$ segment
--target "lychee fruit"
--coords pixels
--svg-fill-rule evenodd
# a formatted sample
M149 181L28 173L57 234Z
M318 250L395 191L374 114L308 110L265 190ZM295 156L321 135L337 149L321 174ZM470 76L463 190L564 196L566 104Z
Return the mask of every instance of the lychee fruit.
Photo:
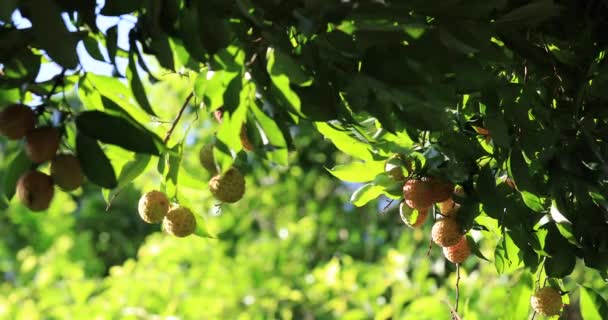
M196 229L196 219L190 209L180 206L174 206L168 211L166 215L162 221L163 230L172 235L179 237L185 237L192 234Z
M163 219L167 213L169 209L169 201L166 195L162 192L154 190L146 193L141 197L138 203L138 212L140 216L145 222L150 223L160 223Z
M33 211L42 211L48 209L49 206L54 195L54 189L51 177L39 171L29 171L20 177L17 183L17 195L21 202L28 208Z
M72 191L80 187L83 183L84 178L78 158L70 154L59 154L51 161L50 170L52 179L55 184L66 191Z
M406 225L412 228L417 228L423 225L426 220L428 216L429 208L421 209L419 210L410 208L406 203L402 202L399 207L400 215L401 219Z
M30 108L21 104L12 104L0 111L0 135L3 135L12 140L16 140L25 136L28 132L34 128L36 121L36 116L34 111Z
M233 167L223 174L219 174L213 177L209 182L209 189L215 198L221 202L230 203L236 202L243 197L245 190L245 179L238 169Z
M448 216L454 216L456 213L460 208L460 204L454 202L452 198L450 198L440 203L439 204L439 210L442 215L447 217Z
M202 166L209 172L213 174L217 173L217 169L215 164L213 152L214 148L214 144L212 143L207 143L201 147L199 154L199 160Z
M45 162L53 159L58 149L60 141L60 135L58 129L51 127L39 127L28 132L26 136L26 143L25 147L26 153L32 162L37 163Z
M421 179L413 179L406 182L403 187L403 192L406 204L411 207L417 209L422 209L430 207L434 203L433 199L432 186L427 180Z
M436 221L432 228L432 238L434 242L438 245L442 247L448 247L456 245L461 239L463 234L460 227L454 218L444 218Z
M454 189L454 185L439 178L435 177L432 177L427 179L431 185L432 193L432 198L433 202L442 202L450 198Z
M452 263L459 264L465 261L469 257L471 253L468 241L466 236L462 236L460 240L458 241L456 245L448 247L443 247L443 253L447 260L451 261Z
M546 287L539 289L532 295L531 300L531 304L533 309L538 313L545 316L550 316L559 315L563 305L562 298L559 291L551 287Z
M247 134L247 130L245 126L246 125L242 125L240 133L240 138L243 149L247 151L252 151L254 150L254 146L250 141Z

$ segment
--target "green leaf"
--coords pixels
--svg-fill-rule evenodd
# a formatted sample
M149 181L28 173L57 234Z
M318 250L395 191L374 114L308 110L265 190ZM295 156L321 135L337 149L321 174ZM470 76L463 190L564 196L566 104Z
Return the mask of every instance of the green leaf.
M267 70L270 76L273 85L270 89L273 95L275 96L291 111L294 122L297 122L298 117L303 116L301 109L301 102L299 96L290 88L290 78L292 75L283 73L290 68L280 64L282 60L287 60L276 56L279 55L273 48L267 50L266 58L268 63L267 66ZM296 79L300 77L296 72Z
M79 61L76 52L77 39L73 34L69 32L61 16L61 10L57 6L55 1L42 1L29 0L24 1L28 8L29 16L32 23L32 28L36 41L47 53L54 61L66 68L71 69L75 69L78 65Z
M116 67L116 59L118 48L118 43L117 45L118 37L118 25L116 24L106 30L106 39L105 43L108 53L109 58L112 64Z
M16 189L16 185L18 180L23 173L27 172L31 168L32 164L24 150L23 150L15 154L13 158L9 160L10 163L4 172L4 178L2 188L2 190L7 199L10 200L14 196Z
M229 84L239 75L239 73L220 70L221 71L202 71L196 78L194 86L194 90L197 96L202 97L205 104L209 110L215 110L224 105L224 93ZM235 80L240 82L240 79Z
M141 7L143 0L131 0L127 1L121 0L106 0L105 4L100 13L107 16L118 16L131 13L138 10Z
M355 206L360 207L366 204L370 201L382 195L384 191L384 187L377 186L372 183L368 183L363 185L352 193L350 200Z
M159 158L158 171L162 175L163 179L161 186L161 190L165 192L170 199L177 197L178 180L180 168L182 157L183 145L180 143L175 145L172 149L162 154Z
M289 82L301 86L306 86L311 84L313 80L311 76L290 56L284 53L279 49L269 48L267 52L268 65L266 66L271 77L278 77L283 76L288 79Z
M499 113L488 113L485 123L492 139L496 145L501 147L508 148L510 145L510 139L507 126L505 122L504 117Z
M508 167L507 167L509 176L513 179L518 189L518 190L533 191L535 190L533 181L527 165L523 156L522 151L519 147L514 147L511 151L509 155L508 162Z
M146 154L135 154L135 159L128 162L122 168L117 181L117 187L111 190L107 189L103 189L102 193L107 204L109 204L116 195L126 186L142 174L150 162L151 156Z
M97 60L101 61L105 61L103 55L100 50L98 41L90 35L83 38L83 43L86 50L89 54L92 57Z
M183 40L183 43L190 56L198 61L203 62L205 57L205 51L200 41L200 38L197 32L196 32L198 24L198 12L195 10L190 10L186 8L180 11L179 26L179 32L180 36Z
M154 134L133 125L128 121L123 118L115 116L99 111L87 111L79 114L76 119L76 125L78 130L90 137L98 140L102 142L116 145L128 150L155 155L159 154L155 141Z
M213 239L217 239L217 237L213 235L209 232L205 226L205 221L200 215L196 214L195 213L196 224L196 228L193 234L200 237L205 238Z
M324 122L316 122L315 125L317 129L322 135L331 140L334 145L341 151L356 158L366 161L372 161L374 160L368 144L362 142L352 137L345 132L338 130Z
M490 261L490 260L486 258L480 250L479 246L475 241L470 235L467 235L466 238L472 253L479 258L484 260L486 261Z
M268 140L270 150L267 150L268 159L282 165L288 165L288 152L287 143L280 128L274 120L260 109L255 102L250 105L250 109L253 113L261 129Z
M134 52L137 48L134 42L129 55L129 61L127 70L126 75L133 93L133 95L140 106L143 109L150 115L156 116L149 102L147 97L146 92L137 71L136 56Z
M588 320L595 320L608 319L608 305L606 301L599 293L592 289L584 286L580 286L580 309L583 319Z
M343 181L354 182L365 182L372 181L379 174L384 172L384 161L370 161L366 162L353 162L348 164L342 165L338 165L328 171L337 178Z
M499 274L509 273L510 272L516 270L522 266L523 264L519 256L520 251L516 244L513 241L508 233L505 233L500 241L496 247L495 252L495 258L494 260L496 269Z
M558 15L561 7L550 0L537 0L515 9L496 20L496 24L505 28L529 26L530 25L534 25Z
M17 9L18 4L19 0L2 0L4 1L0 1L0 21L9 21L11 20L11 16L15 9Z
M86 77L94 89L98 90L99 94L111 100L124 111L124 113L138 122L145 123L149 121L150 117L148 114L134 104L136 102L129 87L116 78L88 73L87 72Z
M545 211L544 205L542 200L537 196L529 192L525 191L521 191L521 195L523 200L527 207L531 209L536 212L541 212Z
M108 158L104 153L97 142L97 141L79 132L76 137L76 147L77 153L84 175L93 183L104 188L112 189L116 187L118 184L114 170Z

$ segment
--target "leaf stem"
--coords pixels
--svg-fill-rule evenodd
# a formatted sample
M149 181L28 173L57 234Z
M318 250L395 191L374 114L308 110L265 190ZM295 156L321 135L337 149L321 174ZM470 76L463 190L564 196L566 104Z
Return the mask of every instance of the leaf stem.
M456 298L455 307L455 311L458 312L459 302L459 296L460 294L459 290L460 274L460 264L456 264L456 271L457 275L456 282Z
M183 104L177 115L170 128L167 132L165 137L162 142L166 145L169 140L183 113L190 101L194 96L194 92L191 92L186 99Z

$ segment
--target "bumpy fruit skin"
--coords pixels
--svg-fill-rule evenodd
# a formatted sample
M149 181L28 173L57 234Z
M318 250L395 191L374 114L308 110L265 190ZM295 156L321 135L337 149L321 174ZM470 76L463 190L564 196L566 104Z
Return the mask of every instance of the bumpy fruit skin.
M443 253L446 258L452 263L459 264L465 261L469 257L471 253L469 245L466 236L462 236L460 240L456 245L448 247L443 247Z
M58 129L51 127L39 127L41 128L36 128L28 132L26 136L26 153L32 162L39 163L49 161L54 158L59 146L60 140L60 135Z
M70 154L59 154L51 161L50 172L54 183L65 191L72 191L80 187L83 183L84 178L78 158Z
M545 316L550 316L559 315L563 305L562 298L559 292L555 289L551 287L545 287L536 291L531 298L531 304L533 309L538 313Z
M442 202L450 198L454 189L454 185L439 178L433 177L427 179L431 186L432 192L432 198L433 202Z
M33 211L42 211L48 209L49 206L54 195L53 183L51 177L39 171L29 171L21 176L17 183L17 195L21 202L28 208Z
M209 172L213 174L217 172L217 170L215 164L213 153L214 146L212 143L208 143L201 147L199 154L199 160L202 166Z
M228 170L227 172L222 175L219 174L213 177L209 182L209 189L215 198L220 201L227 203L235 203L243 197L245 190L245 180L243 176L239 171L239 170L233 167Z
M419 210L424 209L430 207L433 203L432 185L428 181L424 180L417 179L413 179L406 182L403 187L403 192L406 204L411 207Z
M169 208L169 201L166 195L159 191L150 191L143 195L140 199L138 203L138 212L140 216L145 222L150 223L160 223L168 212Z
M12 104L0 111L0 134L5 136L11 140L16 140L25 136L28 132L34 128L36 121L36 116L33 110L26 106L21 104Z
M192 234L196 229L196 220L190 209L180 206L175 206L169 210L163 220L163 229L168 233L177 237L185 237Z
M460 241L462 237L462 233L460 227L456 221L452 218L444 218L436 221L432 229L432 238L434 242L438 245L442 247L448 247L456 245Z
M418 228L424 224L428 216L429 208L421 209L415 211L402 201L399 208L400 210L400 216L403 222L408 226L412 228ZM417 212L416 216L413 215Z

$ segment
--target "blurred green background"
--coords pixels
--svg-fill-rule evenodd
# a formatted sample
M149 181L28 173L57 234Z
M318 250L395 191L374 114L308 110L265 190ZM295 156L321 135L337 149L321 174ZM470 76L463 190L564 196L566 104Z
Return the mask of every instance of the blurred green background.
M455 306L456 282L455 266L445 260L439 248L435 247L428 253L431 221L421 229L409 229L401 222L395 203L385 211L385 200L360 208L349 205L349 197L355 185L344 185L323 169L351 161L319 136L309 124L303 123L293 135L298 150L290 153L290 167L282 167L263 161L250 154L240 160L240 167L247 177L246 197L235 204L218 207L207 189L209 174L198 165L198 149L212 138L216 124L208 113L189 110L172 139L179 142L188 131L178 185L178 202L190 208L205 221L205 226L217 239L192 236L180 239L161 233L158 225L146 225L137 215L137 202L142 193L159 187L160 181L154 160L149 163L145 173L120 191L108 207L100 190L89 184L72 194L57 191L51 209L41 213L30 212L14 199L7 210L0 215L0 274L0 319L446 319L450 319L450 306ZM517 266L508 266L506 274L498 275L493 262L471 256L461 267L459 314L466 319L525 319L531 316L529 300L535 280L533 275ZM185 92L179 82L169 82L154 90L151 99L179 107ZM577 282L583 282L606 294L604 283L596 274L578 267L571 281L564 283L565 289L575 289ZM485 256L494 260L493 249L499 239L490 227L490 231L472 232ZM116 147L106 146L115 168L119 168L133 156ZM4 155L21 146L20 142L0 141L2 172L8 163ZM162 118L171 119L175 108L160 109ZM575 307L564 316L579 320ZM158 123L156 130L163 132L168 124ZM484 224L491 226L493 220L487 219Z

